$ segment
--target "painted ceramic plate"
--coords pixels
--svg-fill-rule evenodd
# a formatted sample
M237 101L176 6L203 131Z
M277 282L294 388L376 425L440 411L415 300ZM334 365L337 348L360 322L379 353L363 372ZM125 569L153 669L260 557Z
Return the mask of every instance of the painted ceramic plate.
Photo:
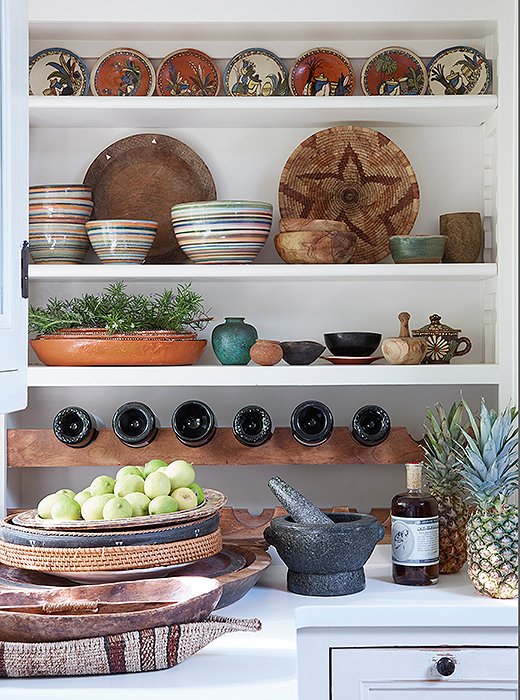
M86 95L88 91L89 79L87 68L81 58L67 49L54 47L42 50L32 56L29 65L29 95L57 96Z
M337 96L352 95L355 87L355 76L353 68L349 60L340 53L332 49L324 48L315 48L304 53L297 58L290 72L290 89L292 94L296 96Z
M381 359L383 359L383 356L354 357L343 356L325 356L320 359L327 360L333 364L340 365L366 365Z
M218 68L208 55L194 49L181 49L170 54L164 58L157 69L157 94L163 96L213 96L218 94L221 80Z
M421 95L426 93L428 82L426 67L420 58L410 50L399 47L387 47L371 55L362 67L360 79L364 95Z
M470 47L457 46L445 49L434 56L427 68L429 81L428 94L445 95L454 95L458 94L469 95L483 94L489 91L491 85L492 73L491 65L480 51Z
M251 48L240 52L231 59L225 69L223 82L225 94L233 96L283 96L288 94L288 73L280 58L270 51L262 48Z
M91 89L94 94L100 96L148 96L153 94L155 89L155 69L147 57L135 50L127 48L117 48L107 52L98 59L91 72Z

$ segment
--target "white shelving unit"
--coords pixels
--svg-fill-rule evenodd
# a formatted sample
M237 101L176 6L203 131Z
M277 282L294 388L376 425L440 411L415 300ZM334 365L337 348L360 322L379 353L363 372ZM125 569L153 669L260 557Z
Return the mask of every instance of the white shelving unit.
M195 367L67 368L32 366L28 367L29 409L10 418L12 427L49 426L54 407L78 402L108 420L114 402L138 398L150 402L165 419L177 399L209 395L217 416L231 414L236 400L254 402L267 386L276 420L285 420L297 401L314 395L341 407L342 422L360 406L365 394L399 416L415 436L421 431L425 406L458 399L460 388L476 402L481 394L494 404L505 405L516 386L516 273L517 247L516 176L516 74L513 0L443 0L389 5L381 0L369 4L335 3L319 11L310 0L264 1L253 23L239 0L216 4L204 0L193 6L158 0L140 3L94 1L73 6L63 0L29 0L30 53L52 46L64 46L84 57L90 69L97 57L114 46L133 46L156 62L173 50L190 45L208 53L223 67L230 57L248 46L265 46L287 63L312 46L332 46L352 59L357 76L365 58L388 44L408 47L426 60L445 47L462 44L483 50L494 66L493 93L479 96L366 97L359 93L347 98L187 98L29 97L30 183L80 182L93 158L111 143L130 134L158 130L186 142L199 153L213 173L220 199L259 199L276 203L279 175L288 156L300 142L318 130L340 124L358 124L380 129L404 150L416 171L421 191L421 209L413 232L437 232L439 213L454 211L480 211L484 218L485 238L482 262L469 265L395 265L386 261L374 265L294 266L280 264L271 241L251 266L107 266L92 263L79 266L30 265L31 303L42 304L50 297L96 290L112 280L123 279L135 290L151 291L190 280L203 295L214 316L243 315L258 328L261 337L321 339L322 332L336 330L378 330L386 336L397 333L397 313L406 309L412 313L412 329L424 324L432 312L473 340L472 352L447 366L392 367L382 363L358 367L337 367L320 362L309 367L224 367L213 364L210 348ZM261 507L264 489L244 486L213 469L214 487L227 491L233 504ZM300 488L326 504L330 491L342 493L344 478L340 466L324 480L316 471L307 474ZM11 475L10 505L17 505L21 497L32 503L44 485L32 475ZM382 505L402 484L401 473L395 468L391 483L373 479L371 505ZM359 472L350 485L352 492L366 491L365 476Z

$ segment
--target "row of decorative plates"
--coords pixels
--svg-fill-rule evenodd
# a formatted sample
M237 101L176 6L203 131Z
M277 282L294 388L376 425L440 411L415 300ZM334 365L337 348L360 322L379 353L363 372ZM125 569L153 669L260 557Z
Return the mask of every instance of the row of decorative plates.
M49 48L34 54L29 63L29 86L31 95L86 95L90 87L93 94L100 96L148 96L156 93L161 96L217 96L222 85L225 94L231 96L280 96L290 94L297 96L348 96L355 93L356 75L349 59L334 49L320 47L308 50L297 58L289 72L279 57L267 49L251 48L239 52L228 62L222 77L216 63L203 52L188 48L175 51L164 58L156 69L148 58L138 51L127 48L112 49L98 59L89 75L86 65L80 57L65 48ZM491 84L491 65L479 50L464 46L454 46L438 52L426 66L414 52L401 47L385 47L366 59L360 74L361 89L365 95L482 94L489 91Z

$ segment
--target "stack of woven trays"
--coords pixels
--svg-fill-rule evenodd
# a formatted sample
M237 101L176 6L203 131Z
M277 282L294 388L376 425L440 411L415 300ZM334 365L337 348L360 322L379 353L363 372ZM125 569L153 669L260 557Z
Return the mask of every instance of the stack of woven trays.
M0 524L0 562L13 567L47 572L61 575L158 569L157 576L161 574L161 568L181 566L213 556L222 550L222 539L219 523L219 512L227 500L223 493L205 488L205 501L196 509L165 514L107 521L75 521L59 522L40 519L34 510L7 517Z

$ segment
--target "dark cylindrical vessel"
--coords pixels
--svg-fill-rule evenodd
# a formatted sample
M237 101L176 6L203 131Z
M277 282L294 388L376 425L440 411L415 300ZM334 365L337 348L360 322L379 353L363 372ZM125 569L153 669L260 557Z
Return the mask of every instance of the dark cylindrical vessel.
M185 445L191 447L200 447L210 442L216 433L217 425L215 415L209 406L203 402L195 400L190 400L179 405L174 411L172 415L171 422L172 428L177 438Z
M357 410L352 420L351 431L354 438L357 442L363 445L372 447L380 444L386 440L390 434L391 426L390 418L387 412L379 406L375 405L366 405Z
M294 410L291 416L291 430L294 438L303 445L312 446L316 446L322 444L328 440L332 433L334 425L334 420L331 410L324 404L318 401L311 400L300 403Z
M71 406L61 409L55 416L53 422L53 431L56 438L64 444L74 448L81 448L85 447L95 440L98 434L99 429L103 424L101 420L81 407L75 406Z
M233 433L237 440L242 444L249 447L253 447L262 445L269 441L273 434L272 421L268 412L260 406L254 405L248 405L239 410L234 417L232 427Z
M118 408L114 414L112 421L112 427L114 432L121 442L130 447L138 448L146 446L154 440L160 426L159 420L151 408L145 404L140 402L127 402Z

